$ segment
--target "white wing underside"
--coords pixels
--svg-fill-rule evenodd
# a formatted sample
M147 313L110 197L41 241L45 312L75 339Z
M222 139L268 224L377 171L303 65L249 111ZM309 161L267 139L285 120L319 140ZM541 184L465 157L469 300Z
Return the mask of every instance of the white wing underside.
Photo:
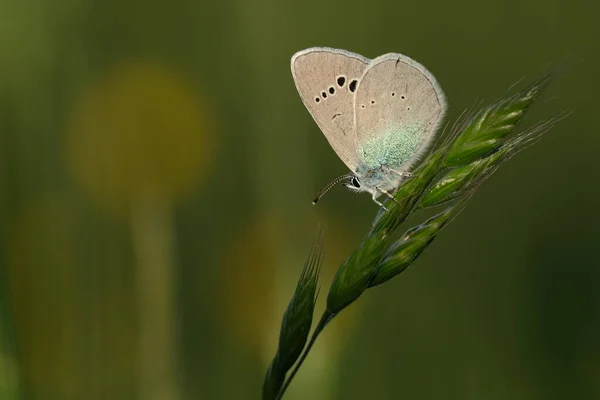
M445 97L441 88L431 73L419 63L401 54L394 53L386 54L371 60L360 55L343 50L321 47L315 47L298 52L291 58L291 69L295 84L304 104L336 153L354 174L358 167L364 164L363 156L359 151L360 144L391 127L407 125L417 121L425 121L422 131L420 145L413 158L417 159L431 144L446 109Z

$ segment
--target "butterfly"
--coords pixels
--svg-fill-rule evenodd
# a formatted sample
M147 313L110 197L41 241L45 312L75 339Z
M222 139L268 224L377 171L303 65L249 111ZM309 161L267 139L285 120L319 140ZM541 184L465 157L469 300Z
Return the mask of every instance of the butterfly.
M393 199L392 193L406 178L411 176L410 170L431 146L447 109L447 104L444 93L433 75L424 66L404 55L392 52L371 60L361 55L344 50L322 47L314 47L295 53L291 60L291 68L294 81L302 101L340 159L344 162L351 172L335 179L318 193L313 205L331 188L341 183L352 191L370 193L374 202L383 207L377 198L383 194Z

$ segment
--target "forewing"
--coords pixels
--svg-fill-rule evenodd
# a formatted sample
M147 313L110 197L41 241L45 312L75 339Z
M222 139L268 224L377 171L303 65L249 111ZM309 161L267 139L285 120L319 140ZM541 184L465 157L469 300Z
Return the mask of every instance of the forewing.
M359 160L355 150L356 134L354 112L354 98L357 92L358 82L369 64L370 60L360 55L342 50L321 47L307 49L296 53L291 59L291 69L296 87L304 104L334 150L340 158L353 172Z

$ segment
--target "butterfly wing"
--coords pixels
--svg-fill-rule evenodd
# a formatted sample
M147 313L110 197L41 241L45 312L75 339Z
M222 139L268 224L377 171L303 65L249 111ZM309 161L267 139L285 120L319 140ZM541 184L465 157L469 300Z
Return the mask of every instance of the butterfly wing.
M356 152L367 168L377 168L384 166L404 173L427 149L432 143L447 108L444 93L434 77L425 67L406 56L394 52L373 59L359 83L355 100Z
M304 104L334 150L340 158L351 170L355 171L358 161L355 148L356 138L354 111L354 98L357 92L358 80L364 73L369 64L370 60L360 55L342 50L320 47L315 47L298 52L291 58L291 69L296 87Z

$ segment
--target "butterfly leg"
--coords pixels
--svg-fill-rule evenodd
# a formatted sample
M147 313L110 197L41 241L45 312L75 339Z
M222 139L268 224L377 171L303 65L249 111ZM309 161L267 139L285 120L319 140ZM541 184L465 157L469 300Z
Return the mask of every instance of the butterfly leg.
M392 169L388 169L392 172L396 174L401 177L405 177L409 178L415 176L411 173L409 172L405 172L397 171Z
M372 200L379 206L384 209L384 210L389 212L389 211L382 203L377 200L377 193L378 192L374 191L372 193Z
M380 188L377 188L377 190L384 194L397 204L398 204L398 202L394 196L387 191Z

